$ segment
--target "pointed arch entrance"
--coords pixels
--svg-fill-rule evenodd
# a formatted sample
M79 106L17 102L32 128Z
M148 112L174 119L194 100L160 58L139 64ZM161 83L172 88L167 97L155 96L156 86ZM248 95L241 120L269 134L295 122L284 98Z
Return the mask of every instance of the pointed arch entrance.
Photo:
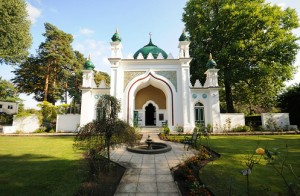
M156 107L156 126L161 126L162 122L158 123L158 117L162 121L168 121L172 127L174 124L174 101L173 92L175 92L175 88L170 81L163 77L155 74L155 73L150 71L150 72L144 74L137 77L130 82L125 89L127 96L125 97L126 103L126 112L124 113L129 124L133 124L134 120L134 113L138 113L138 119L145 119L145 111L136 111L135 105L136 103L136 96L138 92L142 89L146 88L149 86L151 86L158 89L164 94L165 98L165 112L162 112L157 109L161 108ZM149 98L148 100L152 101L156 104L159 104L154 100ZM145 120L143 124L139 123L140 126L145 126ZM155 93L151 94L156 97Z

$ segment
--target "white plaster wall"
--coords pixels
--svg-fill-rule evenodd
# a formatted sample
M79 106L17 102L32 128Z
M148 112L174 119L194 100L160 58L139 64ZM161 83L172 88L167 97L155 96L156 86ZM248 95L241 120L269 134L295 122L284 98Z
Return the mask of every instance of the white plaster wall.
M289 117L289 113L262 113L261 116L262 121L262 125L263 129L267 129L268 121L269 119L275 123L277 127L284 128L289 127L290 125Z
M239 126L244 126L245 124L245 120L244 113L223 113L225 114L220 114L220 130L223 130L224 128L224 124L226 127L226 120L229 119L231 120L231 124L230 127L231 129L236 127Z
M77 132L78 127L80 123L80 114L66 114L62 115L57 115L56 128L56 132Z
M13 121L13 122L12 126L7 126L3 127L3 132L6 133L14 133L17 131L21 131L25 133L31 133L37 130L40 126L39 120L37 116L36 115L32 115L30 116L22 117L18 117L14 116Z
M16 131L15 127L13 126L3 126L3 133L15 133Z

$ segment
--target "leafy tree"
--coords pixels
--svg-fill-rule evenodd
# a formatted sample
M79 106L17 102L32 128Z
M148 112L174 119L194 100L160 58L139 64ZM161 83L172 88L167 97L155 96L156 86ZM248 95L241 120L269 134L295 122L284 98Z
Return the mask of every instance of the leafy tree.
M299 27L298 17L295 10L290 8L283 10L278 6L265 3L264 0L255 0L251 1L247 0L189 0L184 8L183 19L191 40L190 53L194 58L191 63L191 80L192 84L197 78L204 82L203 73L207 68L204 64L207 62L209 53L213 53L217 64L216 68L220 69L219 74L220 82L225 88L225 97L227 112L234 112L234 103L248 104L250 108L254 105L272 105L275 97L282 89L284 85L284 81L291 79L294 71L293 63L299 47L296 42L299 38L292 34L293 29Z
M2 77L0 77L0 100L3 101L14 101L21 100L18 98L19 94L18 91L12 83L6 80L2 79Z
M45 80L44 95L44 101L47 101L48 95L49 83L53 90L52 94L55 98L63 93L61 86L66 85L66 75L69 75L70 70L72 70L71 66L73 62L72 62L75 58L71 45L73 38L71 34L68 34L60 30L53 25L49 23L45 23L45 27L46 31L43 35L46 37L46 41L42 43L39 47L38 54L39 52L39 58L45 63L45 68L44 68L46 72L44 76Z
M75 51L75 57L76 59L73 64L73 69L67 83L68 84L67 91L69 92L69 96L73 98L73 102L74 104L78 104L81 103L81 92L79 89L82 83L82 72L84 64L86 61L86 60L83 55L79 51Z
M281 109L284 112L288 112L290 117L290 123L298 126L299 128L300 126L300 83L295 85L294 85L287 88L283 93L278 96L278 105Z
M45 24L46 32L43 34L46 38L45 42L41 43L39 47L37 56L31 56L14 71L15 75L13 81L17 86L20 91L29 94L33 93L35 94L34 98L38 101L47 101L53 104L58 100L62 99L68 85L69 80L72 75L72 72L78 72L79 65L82 60L78 58L80 52L73 52L71 45L73 39L72 35L64 32L60 30L56 27L48 23Z
M32 39L30 33L30 22L27 17L26 4L24 0L1 0L0 5L0 64L5 63L18 63L25 59L28 55L28 50L31 44Z
M102 95L99 100L97 106L97 119L87 124L81 128L77 135L75 139L75 146L80 147L85 146L89 152L91 156L95 156L95 154L107 156L108 160L108 164L110 161L110 148L113 148L125 143L129 145L133 145L136 141L138 137L133 127L130 127L127 123L123 121L118 119L118 114L120 111L120 106L119 102L115 97L108 95Z
M96 85L99 86L100 83L103 79L105 82L106 86L109 86L110 84L110 77L106 72L96 71L94 76Z

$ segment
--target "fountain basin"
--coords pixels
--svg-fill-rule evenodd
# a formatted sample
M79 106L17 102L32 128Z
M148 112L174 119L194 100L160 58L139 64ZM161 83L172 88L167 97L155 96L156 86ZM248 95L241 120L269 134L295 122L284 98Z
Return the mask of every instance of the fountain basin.
M149 149L149 145L145 143L132 147L127 147L127 150L131 152L143 154L158 154L167 152L171 150L172 148L171 146L165 143L153 142L151 142L151 149Z

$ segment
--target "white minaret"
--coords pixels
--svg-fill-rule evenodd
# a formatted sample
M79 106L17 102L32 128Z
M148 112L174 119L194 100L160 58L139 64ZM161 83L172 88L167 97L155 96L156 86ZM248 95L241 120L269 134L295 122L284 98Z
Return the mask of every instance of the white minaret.
M179 43L178 48L180 49L179 52L179 58L190 58L189 52L189 48L190 42L186 34L185 33L185 29L184 29L179 39Z
M121 37L119 36L118 29L116 29L116 31L114 35L113 35L111 39L112 39L112 42L110 42L111 46L111 58L122 58L122 54L121 50L122 48Z

